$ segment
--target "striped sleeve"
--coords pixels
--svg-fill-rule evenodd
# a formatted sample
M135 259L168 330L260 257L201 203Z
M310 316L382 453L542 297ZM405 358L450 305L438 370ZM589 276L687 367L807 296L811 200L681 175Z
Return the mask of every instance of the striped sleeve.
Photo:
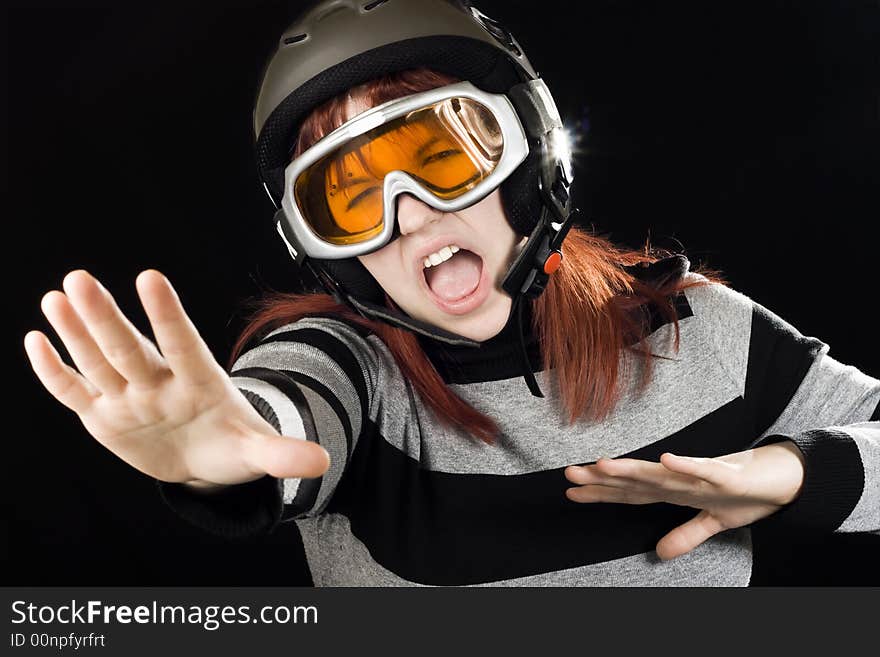
M790 439L800 449L805 461L804 483L797 499L766 520L766 524L807 528L830 532L880 532L880 381L851 366L840 363L829 355L829 346L816 338L804 335L790 324L748 297L721 285L710 285L707 290L694 293L696 312L702 316L728 374L738 381L755 437L748 449Z
M179 484L159 484L163 498L182 517L210 532L228 537L270 533L279 523L320 514L329 502L356 446L363 424L368 417L375 387L375 355L362 329L329 317L309 317L275 330L237 359L230 371L231 380L251 404L280 434L294 440L309 440L320 444L330 453L331 465L323 476L311 479L301 478L278 479L267 475L258 480L230 487L218 493L197 493Z
M804 483L799 497L772 518L774 524L806 527L823 531L856 532L880 532L880 387L880 381L849 365L842 364L828 354L829 348L824 344L796 367L793 379L785 382L786 364L796 361L797 346L807 340L796 329L767 310L755 303L752 334L757 358L765 358L770 365L764 376L764 386L768 388L768 402L761 420L768 424L753 447L791 440L800 449L805 461ZM793 354L784 355L786 350L793 350Z

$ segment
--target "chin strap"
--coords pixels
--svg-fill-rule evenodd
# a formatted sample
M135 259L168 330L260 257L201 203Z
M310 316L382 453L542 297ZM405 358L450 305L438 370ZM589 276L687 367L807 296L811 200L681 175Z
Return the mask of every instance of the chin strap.
M517 332L518 338L520 359L523 372L523 377L531 393L537 397L543 398L544 396L539 386L532 370L531 364L525 344L522 311L524 303L524 298L521 294L514 302L514 306L513 310L516 314Z
M413 318L398 311L346 295L350 306L354 307L362 316L380 320L448 344L458 346L479 347L480 343L476 341Z
M414 318L392 308L385 307L373 302L356 297L347 292L343 286L320 267L315 267L307 257L302 263L320 283L327 293L331 295L337 302L350 308L365 318L378 320L454 346L480 347L480 343L464 336L451 332Z

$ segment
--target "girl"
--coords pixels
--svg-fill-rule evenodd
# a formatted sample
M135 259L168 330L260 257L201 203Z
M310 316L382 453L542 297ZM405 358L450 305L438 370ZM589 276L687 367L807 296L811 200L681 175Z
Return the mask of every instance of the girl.
M827 356L827 349L708 273L691 273L683 256L660 258L621 249L572 227L570 164L552 98L507 30L471 7L443 0L327 1L318 2L286 31L265 73L254 114L260 172L277 209L273 222L299 266L319 282L325 293L268 297L235 348L229 374L214 360L160 272L142 272L136 286L157 340L154 346L120 312L109 293L85 271L72 272L42 306L79 370L66 366L40 332L27 334L25 345L37 376L58 400L76 412L92 435L124 460L158 480L161 494L184 518L231 538L296 521L316 585L747 585L751 570L750 524L760 520L840 531L880 531L878 381Z

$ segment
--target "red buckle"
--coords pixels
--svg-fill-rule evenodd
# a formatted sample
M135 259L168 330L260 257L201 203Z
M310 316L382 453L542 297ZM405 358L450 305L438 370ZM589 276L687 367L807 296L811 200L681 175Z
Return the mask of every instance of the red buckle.
M546 259L543 266L544 273L549 275L555 272L561 264L562 256L559 251L553 251Z

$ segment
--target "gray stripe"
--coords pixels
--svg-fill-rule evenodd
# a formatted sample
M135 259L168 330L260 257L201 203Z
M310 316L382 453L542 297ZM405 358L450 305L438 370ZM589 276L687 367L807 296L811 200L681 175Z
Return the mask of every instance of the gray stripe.
M681 321L680 353L669 360L655 359L652 383L640 397L636 391L640 375L636 356L628 353L621 357L627 371L622 378L624 392L618 405L606 421L599 423L581 420L567 426L559 403L558 387L545 371L535 375L547 398L538 398L531 395L521 377L498 381L450 386L460 397L497 421L504 434L496 447L471 439L461 431L429 422L421 402L417 400L418 416L428 430L421 432L420 456L413 455L424 468L451 473L519 474L563 467L575 463L590 462L602 457L615 457L649 445L683 428L740 396L740 383L725 375L696 317ZM654 352L669 355L668 334L662 330L651 337L650 344ZM394 426L394 419L383 414L380 418L384 436L400 448L401 436L384 431L385 423ZM382 407L393 415L403 413L403 399L387 401ZM403 444L410 450L414 444L411 439Z
M811 429L843 425L868 420L880 398L880 381L863 373L855 367L842 364L826 354L828 350L827 344L812 365L789 403L779 417L763 435L786 434Z
M711 284L685 290L685 297L702 327L704 338L715 350L720 363L729 376L739 387L739 395L744 396L751 330L753 302L750 298L728 287L717 284ZM706 280L701 275L687 274L686 280Z
M390 351L378 337L371 336L371 340L375 338L375 352L380 363L377 375L377 394L371 410L371 417L381 428L382 437L394 447L416 460L420 460L421 444L428 436L442 430L435 416L429 412L415 392L410 382L405 379ZM470 437L456 436L456 440L470 440Z
M525 577L484 583L475 586L596 586L605 587L636 586L732 586L743 587L748 585L751 576L752 562L751 532L747 527L723 532L711 538L690 552L669 561L662 561L652 552L591 565ZM375 561L363 543L352 534L348 519L340 514L327 514L317 519L297 520L315 586L425 586L401 578Z
M358 334L353 328L342 322L325 318L315 317L316 318L307 317L302 319L297 323L295 328L313 328L324 331L340 340L352 353L359 364L368 389L368 395L372 398L376 385L375 379L378 363L376 355L373 351L373 345Z
M322 476L321 487L318 493L314 508L308 511L307 515L313 515L321 512L339 483L348 461L347 442L343 427L339 420L337 415L326 401L321 396L305 386L299 386L307 402L312 413L314 423L320 439L320 443L330 454L331 464L327 472Z

